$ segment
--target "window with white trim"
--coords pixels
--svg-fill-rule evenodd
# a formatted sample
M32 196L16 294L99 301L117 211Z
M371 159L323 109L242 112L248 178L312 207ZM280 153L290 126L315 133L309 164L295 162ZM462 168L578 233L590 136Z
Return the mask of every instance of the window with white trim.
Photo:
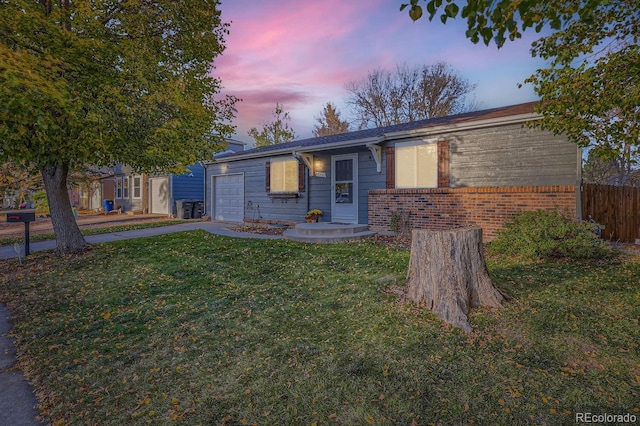
M434 188L438 186L438 144L420 141L414 141L412 142L403 142L395 144L395 184L396 188Z
M123 184L123 199L129 199L129 177L124 177L122 178Z
M270 166L270 193L289 193L298 192L298 187L299 181L298 172L299 170L298 161L294 159L284 159L280 160L272 160Z
M122 199L122 180L121 178L117 178L115 179L116 183L116 191L115 198L118 199Z
M142 177L138 175L132 177L132 187L133 193L132 195L133 199L141 199L142 197Z

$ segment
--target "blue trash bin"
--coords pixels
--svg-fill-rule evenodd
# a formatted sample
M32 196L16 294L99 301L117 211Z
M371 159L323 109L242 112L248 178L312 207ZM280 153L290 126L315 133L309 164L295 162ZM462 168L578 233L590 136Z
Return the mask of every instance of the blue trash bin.
M105 212L107 213L113 211L114 207L114 201L112 200L103 200L103 207Z

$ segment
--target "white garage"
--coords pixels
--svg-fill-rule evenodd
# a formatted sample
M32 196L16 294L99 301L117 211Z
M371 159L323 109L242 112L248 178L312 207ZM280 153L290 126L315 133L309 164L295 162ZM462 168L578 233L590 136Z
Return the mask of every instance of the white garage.
M169 209L170 202L169 183L169 177L160 177L158 178L150 178L149 181L150 207L149 211L153 214L170 214Z
M224 175L212 176L213 220L238 222L242 222L244 218L244 174L233 174L229 175Z

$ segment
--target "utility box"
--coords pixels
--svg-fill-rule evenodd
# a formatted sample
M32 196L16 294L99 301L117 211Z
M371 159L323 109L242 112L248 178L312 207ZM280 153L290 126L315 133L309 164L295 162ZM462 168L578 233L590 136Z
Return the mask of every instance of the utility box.
M10 211L6 212L6 222L19 222L23 223L32 222L36 220L35 214L35 210L28 209L30 210L26 210Z

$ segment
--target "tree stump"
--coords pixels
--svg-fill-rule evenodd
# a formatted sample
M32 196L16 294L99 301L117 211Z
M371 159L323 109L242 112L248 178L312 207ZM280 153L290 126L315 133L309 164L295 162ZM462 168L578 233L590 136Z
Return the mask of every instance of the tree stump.
M413 230L409 269L407 279L407 297L417 303L423 303L444 321L467 332L472 331L467 318L470 308L480 306L501 307L506 298L491 282L484 259L482 243L482 230L479 226L446 230Z

